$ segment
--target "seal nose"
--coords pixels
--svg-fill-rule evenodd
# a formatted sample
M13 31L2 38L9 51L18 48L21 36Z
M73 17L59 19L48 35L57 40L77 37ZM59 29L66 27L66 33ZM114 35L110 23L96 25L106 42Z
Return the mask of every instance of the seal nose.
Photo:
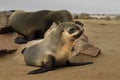
M77 30L74 28L70 28L68 32L71 34L75 32Z

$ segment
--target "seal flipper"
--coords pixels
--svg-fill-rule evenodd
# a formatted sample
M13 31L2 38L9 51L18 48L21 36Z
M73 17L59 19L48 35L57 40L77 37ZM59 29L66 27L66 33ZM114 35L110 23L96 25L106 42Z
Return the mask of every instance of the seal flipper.
M27 47L23 49L22 49L21 53L24 54L24 52L27 48Z
M45 65L39 69L31 71L32 72L26 73L29 74L34 74L43 73L54 69L54 65L55 59L52 55L48 55L47 57L47 61Z
M53 70L53 67L52 67L44 66L46 67L42 67L41 69L34 70L26 74L34 74L43 73L48 71Z
M28 40L26 40L23 38L16 38L15 41L15 43L22 44L24 44L28 42Z
M66 64L66 66L80 66L90 64L94 63L92 62L84 62L72 63L69 61L67 61Z
M0 34L4 34L12 32L15 32L15 30L10 26L6 27L0 29Z

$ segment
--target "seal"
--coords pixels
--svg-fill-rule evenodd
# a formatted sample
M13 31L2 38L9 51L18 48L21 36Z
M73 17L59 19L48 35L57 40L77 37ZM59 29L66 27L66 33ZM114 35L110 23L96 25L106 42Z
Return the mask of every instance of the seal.
M20 44L25 43L28 41L40 38L43 38L44 36L44 34L49 28L52 24L54 21L57 24L64 22L73 22L73 20L72 16L70 12L66 10L59 10L55 11L49 10L44 10L33 12L27 12L19 10L16 10L9 18L9 25L11 26L6 28L8 29L2 29L2 32L0 33L15 32L16 32L24 36L22 37L24 38L19 37L15 39L15 42Z
M22 51L24 58L26 64L30 66L37 66L42 68L35 70L34 70L28 73L29 74L34 74L46 72L52 70L56 67L61 67L66 65L67 66L78 66L88 64L94 63L93 62L71 63L69 60L70 55L71 53L71 49L75 40L80 36L81 36L83 32L78 25L72 22L64 22L60 24L53 30L52 31L49 35L47 35L45 39L41 42L27 48Z

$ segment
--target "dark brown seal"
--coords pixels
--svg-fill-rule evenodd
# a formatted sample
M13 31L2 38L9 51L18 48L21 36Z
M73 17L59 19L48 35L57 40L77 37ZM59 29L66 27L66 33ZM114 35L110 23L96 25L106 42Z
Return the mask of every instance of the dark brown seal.
M26 43L27 41L39 38L43 38L44 36L44 34L52 24L54 22L58 24L64 22L73 22L73 20L72 16L70 12L66 10L60 10L56 11L48 10L44 10L33 12L28 12L17 10L9 17L9 23L10 27L7 27L0 32L1 34L4 33L13 32L17 32L25 37L23 38L18 38L14 41L17 43Z

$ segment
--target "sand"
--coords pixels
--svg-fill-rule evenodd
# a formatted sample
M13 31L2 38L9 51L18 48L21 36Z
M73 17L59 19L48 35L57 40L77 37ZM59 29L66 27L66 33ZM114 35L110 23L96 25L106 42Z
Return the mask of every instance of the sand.
M73 61L93 61L94 63L90 65L81 66L73 67L64 67L51 71L42 74L32 75L27 75L26 73L32 70L36 69L36 67L34 67L26 66L24 62L22 54L20 53L21 47L22 46L19 46L19 50L16 52L3 57L0 57L0 80L119 80L120 76L120 41L120 21L112 21L94 20L79 20L85 24L85 26L84 26L87 36L88 34L89 42L92 44L98 47L102 50L102 54L95 58L89 57L91 56L80 55L70 60Z

